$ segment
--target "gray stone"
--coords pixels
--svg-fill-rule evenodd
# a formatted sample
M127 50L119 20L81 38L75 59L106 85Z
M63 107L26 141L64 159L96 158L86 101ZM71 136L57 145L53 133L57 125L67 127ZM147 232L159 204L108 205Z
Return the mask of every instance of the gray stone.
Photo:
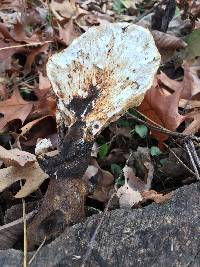
M196 267L200 266L200 240L199 236L200 228L199 212L200 202L200 184L197 183L178 189L174 194L173 198L168 203L162 204L152 204L144 208L135 210L116 210L108 213L105 218L96 239L94 248L86 266L90 267L103 266L107 267L114 266L148 266L171 267L173 266ZM32 267L58 267L81 266L81 262L93 233L102 215L94 215L86 220L84 223L75 225L66 229L62 235L50 244L42 248L31 264ZM6 251L0 251L0 266L5 267L21 267L23 263L22 258L22 253L15 250L8 250ZM29 253L30 258L33 253Z

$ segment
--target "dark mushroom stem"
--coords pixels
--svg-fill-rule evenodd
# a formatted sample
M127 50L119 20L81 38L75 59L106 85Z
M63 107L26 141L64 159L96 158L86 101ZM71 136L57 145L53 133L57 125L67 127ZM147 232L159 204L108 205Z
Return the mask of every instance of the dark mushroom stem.
M59 129L59 153L52 157L44 155L38 157L39 166L50 176L50 180L47 191L43 199L40 209L28 226L27 232L28 240L28 249L32 250L42 242L46 236L46 241L50 241L60 234L64 230L66 226L79 222L85 217L85 209L84 211L85 198L88 193L88 185L81 179L87 168L89 163L93 141L84 141L83 136L83 122L77 122L67 130L69 131L64 135L65 129Z

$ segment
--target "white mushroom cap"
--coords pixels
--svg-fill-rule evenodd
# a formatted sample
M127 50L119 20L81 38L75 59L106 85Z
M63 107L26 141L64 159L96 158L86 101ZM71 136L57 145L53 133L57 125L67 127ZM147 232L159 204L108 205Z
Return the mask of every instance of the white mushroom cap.
M54 91L58 98L58 108L59 112L58 117L62 116L69 126L73 124L79 119L85 122L85 133L89 132L94 136L98 134L101 130L111 122L115 120L129 108L134 106L138 106L142 100L145 92L151 87L154 76L159 66L160 60L160 55L156 47L152 36L149 30L136 25L125 23L111 23L91 28L78 38L66 49L50 58L47 65L47 73L52 85Z

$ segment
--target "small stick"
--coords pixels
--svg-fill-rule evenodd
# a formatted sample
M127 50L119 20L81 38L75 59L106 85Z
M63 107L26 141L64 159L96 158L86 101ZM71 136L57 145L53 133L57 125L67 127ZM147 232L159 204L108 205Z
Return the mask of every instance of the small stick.
M0 51L5 50L11 49L14 48L26 47L33 46L43 45L47 43L51 43L54 41L45 41L43 42L38 42L27 44L17 45L6 47L4 47L0 48Z
M27 230L26 217L25 202L24 198L22 198L23 214L24 231L24 260L23 267L27 267ZM22 180L20 180L20 185L22 188Z
M147 117L142 114L141 115L146 119L150 121L156 125L151 125L150 123L146 122L143 120L127 112L128 117L129 116L136 121L143 124L152 129L159 132L172 136L182 138L190 137L191 139L196 141L200 141L200 138L195 136L187 135L182 133L174 132L163 127L159 125L155 122L151 120ZM154 126L157 125L159 126Z
M198 170L195 163L191 152L187 143L186 141L184 144L190 158L190 160L194 169L197 180L200 180L200 178Z
M196 175L191 169L187 167L187 166L176 154L168 145L164 144L174 156L180 163L185 169L193 175Z
M30 260L29 259L28 265L32 265L31 264L35 258L38 253L45 243L46 239L46 235L44 238L44 239L40 245L37 249L36 251Z

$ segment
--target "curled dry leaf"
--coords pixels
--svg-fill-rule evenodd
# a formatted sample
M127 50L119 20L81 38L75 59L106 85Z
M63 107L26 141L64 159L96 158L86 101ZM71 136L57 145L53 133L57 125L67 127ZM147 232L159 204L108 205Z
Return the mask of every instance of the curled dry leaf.
M199 131L200 127L200 112L198 111L193 111L195 112L191 112L186 115L186 118L190 121L192 122L186 127L186 128L183 132L184 134L188 134L188 135L197 133Z
M23 124L25 120L31 111L32 109L33 104L30 102L24 101L20 94L18 90L15 90L12 95L10 99L0 102L0 113L4 115L0 119L0 130L2 130L7 124L8 123L14 120L20 120L22 123Z
M36 156L28 152L19 150L20 149L14 149L8 150L1 146L0 147L0 161L1 159L4 163L6 167L11 166L20 167L24 167L30 165L34 162L36 161Z
M186 117L179 114L178 109L179 102L182 91L182 87L177 90L172 94L167 96L163 94L161 89L163 89L158 85L154 87L153 87L149 90L147 92L143 101L139 107L139 111L149 118L149 119L166 128L170 130L175 131L178 127L186 118ZM161 146L162 142L168 138L169 137L165 134L160 133L153 130L152 129L151 134L151 135L155 137L160 143ZM149 122L150 124L154 124L150 121Z
M141 181L138 177L136 177L131 167L125 166L123 170L125 179L125 184L118 189L117 191L117 195L119 199L119 202L120 208L130 208L135 204L139 203L143 199L140 192L145 189L145 183Z
M157 203L162 203L167 201L171 199L173 195L172 193L165 194L165 195L158 193L157 192L153 190L148 190L150 191L145 191L141 193L142 197L146 200L152 200Z
M160 75L157 75L158 81L174 91L183 89L182 90L181 95L181 98L189 100L192 97L194 97L193 99L195 99L195 94L196 95L200 93L200 80L197 74L197 73L196 69L191 67L185 62L183 65L184 72L184 76L183 81L178 82L178 81L171 79L165 74L162 71Z
M54 116L44 116L44 117L31 121L21 128L21 134L19 135L17 140L18 142L27 146L34 146L39 138L45 138L50 135L56 133L56 124Z
M160 49L177 49L184 48L188 45L179 37L174 36L171 34L169 34L155 30L151 31L151 32L154 38L156 44L159 50Z
M33 165L22 167L23 168L15 167L11 166L6 168L0 169L0 178L1 176L0 183L0 192L1 192L10 186L17 181L21 180L25 180L26 181L22 188L19 191L15 196L17 198L21 198L25 197L33 192L38 189L41 184L42 184L44 180L48 178L48 175L42 170L37 162L36 162L32 164Z
M91 164L93 165L89 165L82 179L86 181L88 181L93 177L95 177L95 180L98 182L95 182L95 190L91 196L89 197L95 199L102 202L107 202L109 198L109 193L112 186L114 182L114 176L108 171L101 169L99 165L96 160L97 159L92 159Z
M76 8L75 1L73 0L65 0L61 2L58 2L54 0L52 0L50 4L49 5L50 8L55 17L59 20L63 20L64 18L68 18L68 19L72 17L76 14L77 6Z
M72 19L70 19L66 24L62 26L59 24L58 23L59 35L59 41L60 41L66 45L66 46L70 45L73 40L79 36L80 36L81 32L82 31L78 31L77 26L76 27Z

